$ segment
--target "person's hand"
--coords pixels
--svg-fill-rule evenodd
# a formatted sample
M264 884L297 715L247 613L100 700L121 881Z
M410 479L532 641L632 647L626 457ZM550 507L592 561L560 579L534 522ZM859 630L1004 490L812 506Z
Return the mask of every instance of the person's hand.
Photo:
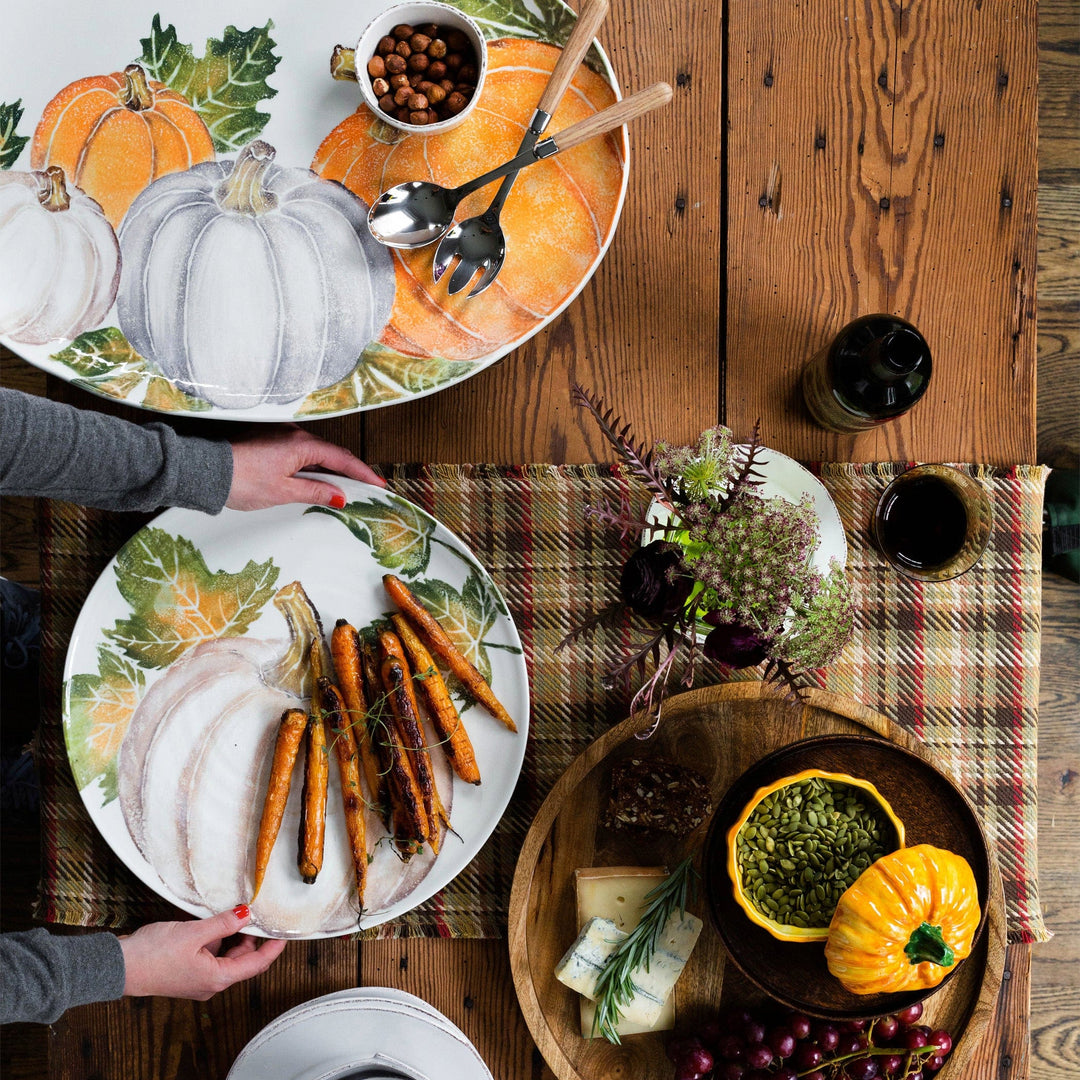
M233 458L233 479L226 506L237 510L255 510L286 503L296 502L343 507L346 500L343 491L330 480L298 479L294 474L314 466L320 466L332 472L385 488L385 481L350 451L321 439L294 425L232 444Z
M286 941L278 939L256 939L243 934L238 942L221 955L222 941L236 934L251 919L248 907L243 905L206 919L148 924L120 940L125 962L125 996L163 996L203 1001L235 983L264 972L282 952Z

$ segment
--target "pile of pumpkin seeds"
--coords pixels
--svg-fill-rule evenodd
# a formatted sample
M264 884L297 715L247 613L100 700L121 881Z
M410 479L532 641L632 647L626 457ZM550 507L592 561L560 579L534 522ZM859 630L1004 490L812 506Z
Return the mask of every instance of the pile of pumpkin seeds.
M774 922L803 928L827 928L841 895L872 863L898 846L895 828L867 791L844 783L812 777L776 790L760 802L737 834L737 856L745 895L759 912Z

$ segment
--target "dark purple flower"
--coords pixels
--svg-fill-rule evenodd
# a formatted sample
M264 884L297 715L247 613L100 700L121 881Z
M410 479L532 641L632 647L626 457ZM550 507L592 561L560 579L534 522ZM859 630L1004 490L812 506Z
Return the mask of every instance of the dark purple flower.
M664 619L672 617L684 606L694 585L693 579L686 571L681 548L676 544L662 540L656 540L633 553L624 566L620 581L620 590L623 600L636 614L649 619Z
M735 668L754 666L768 658L766 650L768 642L751 629L735 624L719 624L708 634L704 643L703 650L707 657Z

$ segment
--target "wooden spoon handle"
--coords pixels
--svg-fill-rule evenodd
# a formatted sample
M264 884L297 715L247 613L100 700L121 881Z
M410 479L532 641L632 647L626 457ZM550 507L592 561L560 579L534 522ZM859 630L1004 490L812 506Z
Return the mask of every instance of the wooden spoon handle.
M539 102L538 109L550 115L554 113L587 51L598 29L608 13L608 0L582 0L581 8L575 25L565 45Z
M571 148L633 120L658 107L669 103L672 97L672 89L668 83L659 82L610 106L591 117L573 124L544 141L555 144L557 153Z

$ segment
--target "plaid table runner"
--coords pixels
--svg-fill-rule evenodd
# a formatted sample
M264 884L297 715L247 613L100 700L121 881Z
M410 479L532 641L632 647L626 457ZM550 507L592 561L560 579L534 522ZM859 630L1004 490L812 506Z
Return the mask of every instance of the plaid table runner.
M886 567L866 530L877 496L904 465L815 466L835 500L846 528L857 609L855 636L838 663L820 674L820 685L881 710L930 745L976 803L1003 870L1011 941L1034 942L1046 939L1038 898L1036 860L1036 790L1042 492L1047 469L962 466L992 492L996 524L989 548L976 568L956 581L928 585L902 577ZM533 710L526 763L508 811L477 858L450 886L409 915L372 933L387 935L494 937L505 933L508 896L518 851L529 824L554 781L589 742L625 715L629 697L621 690L604 690L601 678L623 644L620 627L599 631L555 657L554 648L576 621L614 600L625 545L585 519L585 506L625 496L641 507L646 495L634 481L612 467L398 466L390 474L393 489L425 508L465 540L502 589L521 634L530 675ZM118 927L176 915L176 911L135 879L101 840L84 809L67 764L61 722L61 680L68 639L89 587L118 548L147 519L56 504L42 504L43 719L37 752L42 784L43 872L37 915L44 921ZM723 678L719 668L700 669L698 685Z

